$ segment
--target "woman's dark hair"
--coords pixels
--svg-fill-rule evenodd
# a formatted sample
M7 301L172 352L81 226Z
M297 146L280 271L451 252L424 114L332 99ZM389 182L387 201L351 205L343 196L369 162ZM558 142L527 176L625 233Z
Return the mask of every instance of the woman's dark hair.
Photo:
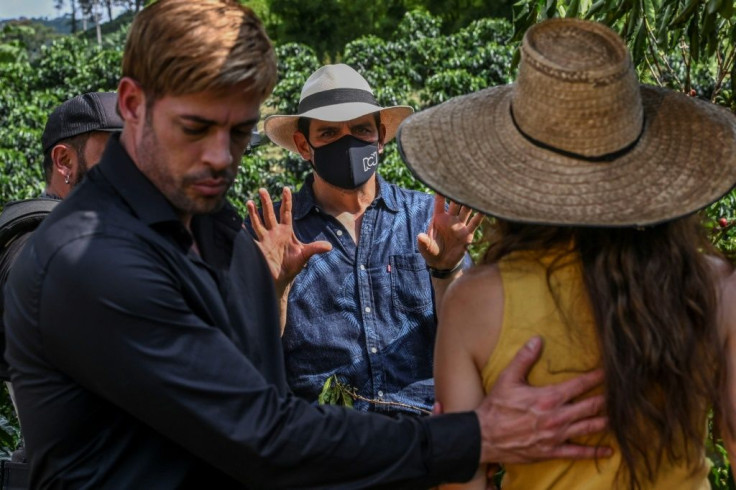
M641 488L642 482L654 480L664 458L672 462L684 462L695 471L701 467L705 425L703 415L712 402L719 414L718 390L724 374L724 360L717 327L717 298L715 278L708 255L718 255L708 240L697 215L641 229L562 227L524 224L495 220L483 263L492 263L517 250L543 250L573 243L572 254L579 254L582 265L583 277L596 325L602 364L605 374L605 394L609 427L619 444L623 463L618 475L633 489Z

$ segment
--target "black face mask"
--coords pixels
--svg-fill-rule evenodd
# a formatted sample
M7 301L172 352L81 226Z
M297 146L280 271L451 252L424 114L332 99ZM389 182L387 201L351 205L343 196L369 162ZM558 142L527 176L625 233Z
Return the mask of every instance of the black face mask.
M337 140L318 148L312 147L314 151L314 168L318 175L324 180L334 186L345 189L355 189L364 183L375 173L379 160L378 144L364 141L349 134Z

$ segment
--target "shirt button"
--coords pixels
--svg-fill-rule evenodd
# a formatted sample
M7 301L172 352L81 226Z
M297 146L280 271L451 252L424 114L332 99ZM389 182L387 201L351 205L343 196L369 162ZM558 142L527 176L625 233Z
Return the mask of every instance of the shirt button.
M341 230L337 230L336 234L338 235L336 236L342 236L343 232Z
M361 270L365 270L365 265L363 264L361 264L360 267Z
M371 308L369 307L365 307L365 311L366 313L370 313L371 312Z
M382 391L378 391L378 393L377 393L379 397L383 397L383 393Z
M377 349L376 347L372 347L371 349L371 353L376 354L378 350Z

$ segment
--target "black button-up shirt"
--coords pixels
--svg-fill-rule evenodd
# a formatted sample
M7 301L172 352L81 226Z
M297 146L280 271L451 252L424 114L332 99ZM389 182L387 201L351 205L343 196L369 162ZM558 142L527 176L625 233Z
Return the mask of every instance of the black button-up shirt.
M472 412L423 419L366 414L339 407L316 407L290 394L286 386L274 286L262 255L231 207L193 219L192 227L200 255L192 252L192 239L165 198L137 168L116 139L112 137L100 164L93 168L86 179L38 228L13 268L6 291L7 359L10 365L32 473L31 488L362 488L386 484L398 488L422 488L443 480L469 478L476 468L480 447L478 420Z

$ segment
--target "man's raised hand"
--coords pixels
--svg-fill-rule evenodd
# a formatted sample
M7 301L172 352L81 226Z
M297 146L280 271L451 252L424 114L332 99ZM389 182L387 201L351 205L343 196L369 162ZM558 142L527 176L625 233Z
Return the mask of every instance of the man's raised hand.
M455 268L464 258L468 245L472 242L475 231L480 224L484 216L480 213L474 214L471 208L450 201L449 206L445 207L445 197L435 193L433 214L427 233L420 233L417 238L418 248L425 260L427 265L435 269L448 270Z
M273 203L267 191L261 187L258 192L262 205L263 219L259 215L255 204L251 199L247 203L247 210L257 239L257 243L263 254L271 271L279 298L283 295L293 280L306 264L310 257L316 254L329 251L333 248L330 243L325 241L317 241L305 244L298 240L294 232L292 224L292 196L289 187L284 187L282 194L282 198L278 221L276 217Z

